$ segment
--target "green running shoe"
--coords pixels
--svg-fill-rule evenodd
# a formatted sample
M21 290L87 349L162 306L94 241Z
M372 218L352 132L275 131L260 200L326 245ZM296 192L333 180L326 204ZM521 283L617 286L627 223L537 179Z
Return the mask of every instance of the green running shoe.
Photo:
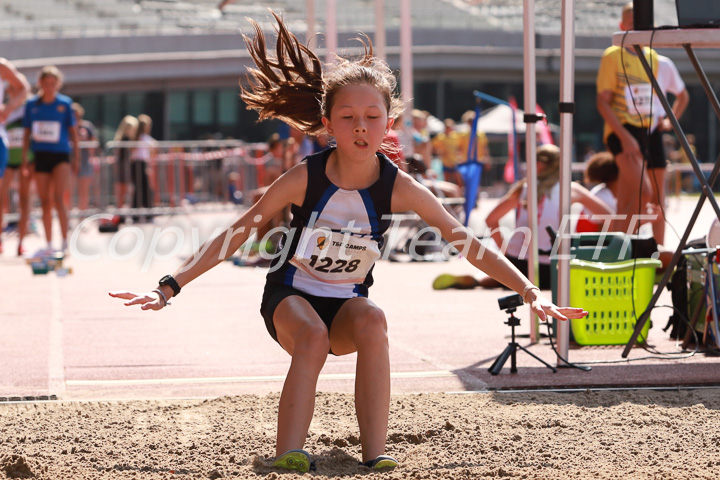
M451 288L460 289L471 289L478 285L474 277L470 275L462 275L442 274L434 279L432 286L434 290L442 290Z
M386 455L381 455L373 460L363 463L363 465L374 470L381 470L392 469L398 466L397 460L390 456Z
M276 458L272 465L274 467L286 470L297 471L303 473L309 472L311 465L311 461L310 454L304 450L300 449L295 450L291 450Z

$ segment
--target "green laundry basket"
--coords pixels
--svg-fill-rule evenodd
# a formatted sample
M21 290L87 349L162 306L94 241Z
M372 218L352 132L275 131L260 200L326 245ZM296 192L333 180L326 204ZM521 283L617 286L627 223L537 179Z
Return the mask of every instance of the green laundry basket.
M632 255L632 239L638 237L618 232L597 233L587 232L569 235L570 247L570 254L577 260L584 260L596 262L616 262L630 259ZM557 258L551 258L551 279L552 299L554 303L558 304L557 291ZM557 320L552 318L552 333L557 339ZM573 340L573 335L571 330L569 339Z
M636 237L618 232L607 232L605 233L583 233L570 235L570 253L573 257L573 259L597 262L616 262L626 260L632 258L632 239ZM551 276L552 298L553 302L557 304L557 259L551 257Z
M628 342L634 330L637 320L646 309L652 297L656 269L661 266L661 261L653 259L637 259L618 262L607 263L576 260L570 261L570 305L583 308L589 312L587 318L571 320L571 331L576 342L581 345L609 345L624 344ZM637 341L644 342L647 338L650 322L647 320Z

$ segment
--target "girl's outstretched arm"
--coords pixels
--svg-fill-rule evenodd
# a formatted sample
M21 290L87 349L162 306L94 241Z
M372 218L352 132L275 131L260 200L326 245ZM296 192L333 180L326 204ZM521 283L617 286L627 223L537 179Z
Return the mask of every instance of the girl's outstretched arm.
M485 248L475 236L456 219L448 213L436 197L426 188L407 175L400 173L394 187L392 203L392 212L413 210L430 226L437 228L444 239L460 251L474 266L521 295L541 320L546 321L549 315L563 321L572 318L582 318L588 314L582 308L558 307L542 296L539 289L535 286L513 265L503 256L494 250Z
M307 183L307 169L305 163L296 166L277 179L267 190L263 196L235 222L221 234L209 240L177 269L173 276L181 288L202 274L228 258L246 242L250 235L290 204L302 204ZM127 300L125 306L142 305L142 310L160 310L173 295L173 290L168 286L158 287L161 293L153 292L139 294L127 291L110 292L110 296Z

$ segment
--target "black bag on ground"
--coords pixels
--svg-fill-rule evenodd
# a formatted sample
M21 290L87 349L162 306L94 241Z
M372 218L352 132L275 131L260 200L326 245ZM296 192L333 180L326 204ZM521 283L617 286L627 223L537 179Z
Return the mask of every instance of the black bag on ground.
M667 288L671 293L672 304L675 309L680 310L673 312L663 330L667 332L670 328L670 338L682 340L685 337L692 313L690 306L688 290L687 267L688 258L684 255L681 255L671 279L668 283ZM696 239L687 243L683 249L694 248L705 248L706 244L705 239ZM681 311L685 318L679 313Z

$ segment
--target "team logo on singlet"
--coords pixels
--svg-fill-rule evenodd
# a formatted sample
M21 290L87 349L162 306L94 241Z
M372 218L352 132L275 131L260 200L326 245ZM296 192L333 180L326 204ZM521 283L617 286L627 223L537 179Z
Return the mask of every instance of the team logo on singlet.
M65 110L65 106L63 105L59 105L57 106L57 110L59 113L63 113Z

